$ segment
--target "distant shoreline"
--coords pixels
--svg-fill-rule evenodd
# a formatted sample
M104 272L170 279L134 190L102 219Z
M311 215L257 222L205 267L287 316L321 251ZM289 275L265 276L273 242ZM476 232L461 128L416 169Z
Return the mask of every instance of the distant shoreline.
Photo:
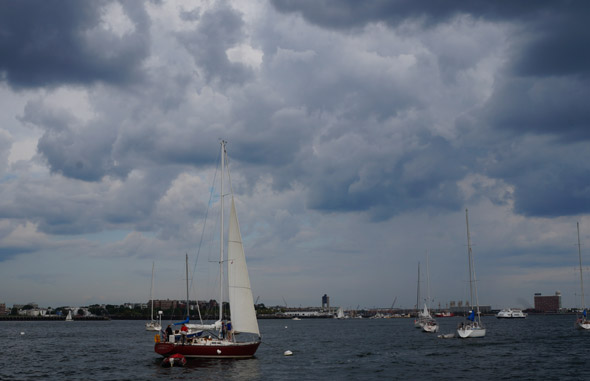
M0 316L0 321L65 321L65 316L20 316L7 315L3 316ZM121 320L149 321L151 319L144 319L135 317L113 316L108 317L104 316L89 316L83 317L79 316L72 319L75 321L98 321ZM550 316L577 315L573 312L562 312L558 313L527 313L531 316ZM288 316L283 316L263 315L256 318L262 320L276 319L277 320L289 320L294 317ZM301 319L331 319L331 317L321 316L300 316ZM169 318L167 317L162 321L175 320L180 320L185 319L182 317L173 317ZM493 317L497 316L494 314L481 314L484 316ZM458 315L457 315L454 317L463 317Z
M66 317L64 316L16 316L8 315L6 316L0 316L0 321L65 321ZM108 317L100 316L90 316L86 317L74 317L73 320L86 321L101 321L112 320Z

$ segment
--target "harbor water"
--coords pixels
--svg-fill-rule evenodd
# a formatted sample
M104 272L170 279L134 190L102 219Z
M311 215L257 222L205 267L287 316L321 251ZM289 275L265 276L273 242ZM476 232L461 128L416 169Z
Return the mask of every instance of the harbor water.
M154 379L203 380L318 380L449 379L550 379L561 380L590 379L590 364L587 353L590 333L574 330L575 315L558 315L554 316L530 316L526 319L504 320L488 317L483 319L488 335L481 339L441 339L436 335L452 333L462 318L439 318L439 334L426 334L414 328L412 319L347 319L259 320L263 341L254 358L243 360L190 360L185 368L161 368L160 363L162 358L153 352L154 332L145 331L143 321L0 321L1 355L4 364L0 368L1 380L150 380ZM293 356L283 356L286 350L293 351Z

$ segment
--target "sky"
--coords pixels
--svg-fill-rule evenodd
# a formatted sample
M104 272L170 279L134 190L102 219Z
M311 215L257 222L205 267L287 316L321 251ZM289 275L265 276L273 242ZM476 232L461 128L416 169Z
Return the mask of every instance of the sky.
M590 6L587 1L499 1L319 0L150 1L0 0L0 303L52 306L146 302L150 297L152 263L155 269L153 298L185 299L184 256L190 256L191 300L218 298L215 243L205 243L201 233L215 230L217 197L212 196L221 140L226 140L233 186L255 301L269 305L320 306L322 294L328 294L332 305L348 308L415 307L419 261L422 291L429 289L435 307L468 298L466 212L468 208L479 301L494 308L533 306L533 293L550 295L560 290L566 308L581 305L576 222L579 226L584 276L590 267L590 29L585 25Z

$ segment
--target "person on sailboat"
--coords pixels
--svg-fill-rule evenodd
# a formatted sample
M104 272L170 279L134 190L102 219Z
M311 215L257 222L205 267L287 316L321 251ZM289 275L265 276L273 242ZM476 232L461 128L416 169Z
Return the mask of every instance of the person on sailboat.
M187 335L188 333L188 328L184 323L181 328L181 334L182 344L185 344Z
M228 340L231 340L232 338L232 327L231 322L227 322L226 327L226 336Z
M170 325L168 325L165 331L165 341L171 341L171 340L173 337L173 333L172 329Z

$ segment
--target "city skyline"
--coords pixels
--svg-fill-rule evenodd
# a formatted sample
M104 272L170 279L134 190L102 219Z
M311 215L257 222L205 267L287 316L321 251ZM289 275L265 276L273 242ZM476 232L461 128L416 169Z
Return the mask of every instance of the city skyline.
M564 307L581 304L576 222L579 222L583 268L590 266L590 150L590 113L586 104L590 94L590 33L584 21L590 4L573 1L485 1L437 2L325 0L183 1L0 1L0 302L11 304L34 300L49 305L89 305L149 299L152 262L155 266L154 297L185 298L184 255L190 255L191 299L218 299L215 247L200 243L207 208L218 203L210 197L221 139L227 140L234 192L254 298L267 305L313 305L326 292L335 306L374 306L410 308L416 304L417 262L425 264L428 251L430 295L435 301L468 299L466 216L468 210L480 305L526 308L535 293L562 293Z

